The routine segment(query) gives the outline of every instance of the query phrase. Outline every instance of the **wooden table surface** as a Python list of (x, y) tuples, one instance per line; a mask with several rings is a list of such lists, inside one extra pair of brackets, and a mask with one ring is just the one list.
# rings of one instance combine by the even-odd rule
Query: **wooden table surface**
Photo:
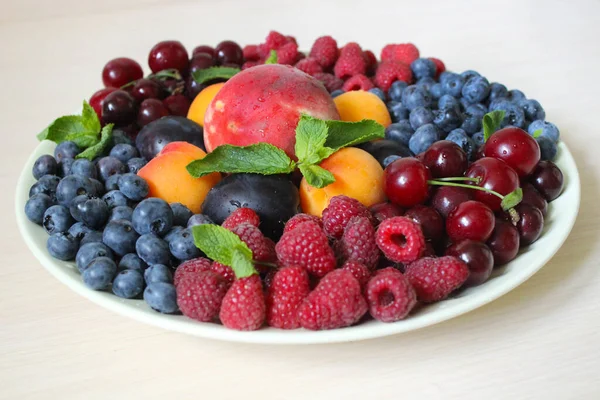
[[(599, 139), (600, 1), (531, 1), (505, 0), (501, 2), (450, 1), (258, 1), (60, 0), (0, 0), (0, 133), (3, 140), (0, 173), (2, 219), (0, 245), (5, 259), (0, 268), (0, 398), (5, 399), (359, 399), (600, 399), (599, 375), (600, 371), (600, 213), (598, 209), (600, 165)], [(414, 41), (425, 56), (438, 56), (453, 70), (473, 69), (541, 101), (549, 119), (560, 127), (563, 139), (575, 155), (582, 178), (582, 204), (575, 228), (561, 250), (543, 269), (523, 285), (498, 300), (464, 316), (419, 331), (376, 340), (337, 345), (291, 346), (242, 345), (199, 339), (147, 326), (110, 312), (77, 295), (48, 274), (27, 249), (18, 232), (13, 212), (16, 177), (36, 143), (35, 135), (57, 116), (72, 112), (101, 85), (100, 72), (107, 59), (126, 55), (145, 62), (149, 48), (162, 39), (179, 39), (191, 50), (193, 46), (232, 38), (244, 44), (260, 42), (271, 28), (296, 36), (304, 49), (318, 36), (330, 33), (342, 43), (354, 40), (377, 52), (388, 42)]]

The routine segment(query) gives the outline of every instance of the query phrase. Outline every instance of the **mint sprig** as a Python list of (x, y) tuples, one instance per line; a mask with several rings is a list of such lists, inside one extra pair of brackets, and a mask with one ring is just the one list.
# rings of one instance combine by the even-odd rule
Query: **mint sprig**
[(91, 161), (92, 160), (104, 153), (112, 141), (113, 136), (112, 133), (114, 124), (108, 124), (102, 128), (100, 135), (100, 140), (95, 144), (87, 148), (76, 156), (76, 158), (85, 158)]
[(229, 79), (241, 71), (239, 68), (225, 67), (212, 67), (204, 69), (198, 70), (192, 73), (192, 77), (197, 83), (202, 84), (210, 81), (216, 79)]
[(482, 123), (483, 127), (484, 142), (486, 142), (500, 127), (505, 115), (505, 111), (501, 110), (497, 110), (488, 113), (484, 115)]
[(269, 56), (265, 61), (265, 64), (277, 64), (278, 62), (278, 58), (276, 50), (271, 50)]

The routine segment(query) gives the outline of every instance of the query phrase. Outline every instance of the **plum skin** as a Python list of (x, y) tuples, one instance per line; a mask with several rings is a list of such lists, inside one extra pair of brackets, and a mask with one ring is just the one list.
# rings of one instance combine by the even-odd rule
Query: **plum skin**
[(179, 141), (189, 142), (205, 151), (203, 135), (203, 128), (197, 123), (184, 117), (174, 116), (167, 116), (146, 125), (140, 132), (136, 138), (136, 146), (141, 155), (148, 160), (152, 159), (169, 143)]

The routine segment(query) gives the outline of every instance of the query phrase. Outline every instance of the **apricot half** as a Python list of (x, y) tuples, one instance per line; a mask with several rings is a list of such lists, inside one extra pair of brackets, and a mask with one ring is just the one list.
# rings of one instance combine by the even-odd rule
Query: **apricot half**
[(341, 120), (345, 121), (354, 122), (364, 119), (371, 119), (376, 121), (385, 127), (391, 124), (391, 118), (388, 110), (384, 102), (376, 95), (370, 92), (364, 91), (349, 91), (334, 98), (334, 102), (340, 115)]

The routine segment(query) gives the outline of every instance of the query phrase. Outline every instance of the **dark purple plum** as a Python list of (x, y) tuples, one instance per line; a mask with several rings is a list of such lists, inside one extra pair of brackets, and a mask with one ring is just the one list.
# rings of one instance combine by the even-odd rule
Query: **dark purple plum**
[(136, 139), (136, 145), (142, 157), (148, 160), (153, 158), (169, 143), (176, 141), (184, 141), (192, 144), (205, 150), (202, 127), (198, 124), (184, 117), (172, 116), (167, 116), (146, 125), (140, 132)]

